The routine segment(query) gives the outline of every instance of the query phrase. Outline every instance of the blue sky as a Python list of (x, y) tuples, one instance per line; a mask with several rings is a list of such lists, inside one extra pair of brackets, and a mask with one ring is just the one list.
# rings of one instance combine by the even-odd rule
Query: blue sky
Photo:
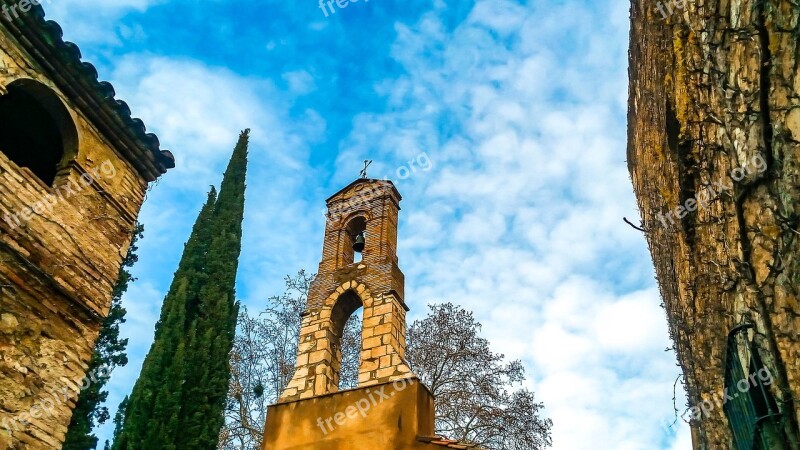
[[(303, 268), (315, 271), (320, 258), (324, 199), (357, 177), (363, 159), (374, 159), (370, 175), (393, 179), (404, 196), (399, 249), (412, 320), (425, 314), (427, 302), (453, 301), (475, 311), (495, 349), (526, 363), (528, 382), (554, 421), (555, 450), (675, 450), (691, 448), (686, 426), (671, 428), (673, 383), (679, 372), (670, 345), (644, 236), (623, 223), (621, 217), (638, 218), (625, 161), (627, 74), (628, 4), (625, 0), (405, 0), (362, 0), (326, 17), (315, 1), (229, 0), (55, 0), (45, 7), (49, 17), (62, 23), (66, 39), (76, 42), (131, 108), (178, 158), (178, 165), (152, 188), (140, 217), (147, 229), (134, 272), (139, 279), (125, 297), (130, 364), (115, 373), (110, 384), (112, 409), (129, 392), (151, 342), (159, 308), (193, 222), (210, 184), (218, 184), (240, 129), (253, 128), (238, 296), (252, 310), (262, 310), (268, 297), (282, 292), (282, 277)], [(424, 152), (434, 165), (400, 180), (398, 171)], [(104, 426), (100, 438), (109, 437), (112, 427)]]

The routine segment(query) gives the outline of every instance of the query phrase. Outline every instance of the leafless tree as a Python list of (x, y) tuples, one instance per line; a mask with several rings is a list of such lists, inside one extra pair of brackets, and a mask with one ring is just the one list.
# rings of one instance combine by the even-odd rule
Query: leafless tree
[[(504, 356), (490, 352), (488, 341), (479, 337), (480, 326), (471, 313), (448, 303), (431, 307), (431, 313), (423, 320), (414, 322), (409, 329), (407, 356), (412, 367), (436, 396), (437, 432), (445, 436), (478, 444), (488, 449), (519, 450), (539, 450), (551, 445), (550, 430), (552, 423), (537, 416), (543, 406), (535, 401), (532, 393), (523, 389), (512, 391), (512, 386), (524, 380), (524, 371), (520, 361), (504, 363)], [(238, 335), (231, 354), (232, 376), (226, 413), (226, 424), (220, 435), (219, 450), (259, 450), (268, 406), (274, 403), (294, 374), (300, 327), (300, 316), (306, 305), (308, 288), (313, 277), (302, 271), (294, 277), (286, 277), (286, 291), (282, 296), (270, 298), (268, 309), (253, 318), (245, 308), (240, 315)], [(342, 366), (340, 389), (356, 388), (361, 344), (360, 315), (356, 314), (347, 323), (342, 340)]]
[[(218, 448), (225, 450), (256, 450), (260, 449), (267, 409), (269, 405), (275, 402), (294, 374), (302, 313), (306, 306), (309, 286), (314, 277), (301, 270), (296, 276), (285, 278), (286, 290), (282, 295), (270, 298), (267, 309), (253, 317), (245, 307), (240, 314), (237, 335), (231, 355), (232, 374), (226, 411), (226, 424), (221, 432)], [(354, 388), (357, 383), (360, 343), (360, 318), (355, 314), (347, 323), (342, 340), (342, 368), (340, 389)]]
[(431, 390), (436, 398), (436, 430), (438, 434), (478, 445), (484, 448), (501, 450), (540, 450), (552, 445), (551, 436), (552, 421), (538, 417), (544, 404), (535, 402), (533, 393), (525, 389), (512, 389), (524, 380), (524, 369), (520, 361), (504, 362), (504, 355), (491, 352), (488, 341), (480, 336), (481, 327), (471, 312), (450, 303), (429, 306), (431, 310), (425, 319), (414, 322), (409, 329), (407, 357), (412, 369)]

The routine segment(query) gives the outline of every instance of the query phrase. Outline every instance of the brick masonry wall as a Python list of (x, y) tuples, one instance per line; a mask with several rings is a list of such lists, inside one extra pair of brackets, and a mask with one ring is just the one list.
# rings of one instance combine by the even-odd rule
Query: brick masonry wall
[(34, 79), (50, 87), (67, 107), (77, 130), (78, 144), (74, 158), (62, 166), (53, 188), (45, 185), (27, 169), (21, 169), (0, 152), (0, 449), (58, 449), (64, 437), (102, 319), (110, 308), (111, 290), (130, 242), (130, 236), (146, 191), (146, 181), (113, 150), (113, 146), (42, 73), (8, 36), (0, 35), (0, 89), (19, 78)]

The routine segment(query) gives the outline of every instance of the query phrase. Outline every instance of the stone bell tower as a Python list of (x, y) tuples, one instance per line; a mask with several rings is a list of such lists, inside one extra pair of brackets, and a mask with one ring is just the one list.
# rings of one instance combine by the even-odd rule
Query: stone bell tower
[[(269, 407), (263, 445), (264, 450), (316, 449), (341, 450), (364, 449), (386, 450), (403, 449), (432, 449), (456, 444), (434, 435), (434, 405), (432, 395), (412, 372), (405, 360), (407, 306), (404, 300), (404, 277), (398, 265), (397, 250), (398, 222), (401, 196), (391, 181), (363, 178), (355, 181), (327, 200), (328, 210), (322, 258), (317, 275), (311, 285), (306, 309), (303, 313), (295, 374), (276, 404)], [(345, 323), (358, 308), (363, 308), (361, 355), (357, 388), (339, 392), (339, 384), (342, 353), (340, 343)]]
[[(322, 258), (317, 275), (310, 287), (307, 307), (302, 320), (297, 366), (294, 377), (281, 397), (281, 402), (323, 395), (338, 391), (341, 356), (340, 340), (347, 320), (358, 308), (363, 308), (362, 346), (358, 382), (359, 388), (411, 376), (411, 371), (403, 361), (405, 350), (405, 316), (408, 309), (403, 300), (404, 275), (399, 268), (396, 252), (399, 205), (401, 196), (390, 181), (359, 179), (327, 200), (328, 212)], [(363, 259), (355, 263), (357, 255), (354, 245), (359, 237), (363, 242)]]

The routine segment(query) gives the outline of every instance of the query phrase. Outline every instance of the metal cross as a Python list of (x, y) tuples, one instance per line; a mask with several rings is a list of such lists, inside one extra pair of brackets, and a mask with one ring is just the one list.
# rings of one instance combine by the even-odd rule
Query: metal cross
[(368, 168), (372, 163), (374, 161), (370, 160), (365, 160), (364, 163), (364, 169), (361, 170), (360, 174), (362, 179), (366, 179), (367, 177), (367, 170)]

